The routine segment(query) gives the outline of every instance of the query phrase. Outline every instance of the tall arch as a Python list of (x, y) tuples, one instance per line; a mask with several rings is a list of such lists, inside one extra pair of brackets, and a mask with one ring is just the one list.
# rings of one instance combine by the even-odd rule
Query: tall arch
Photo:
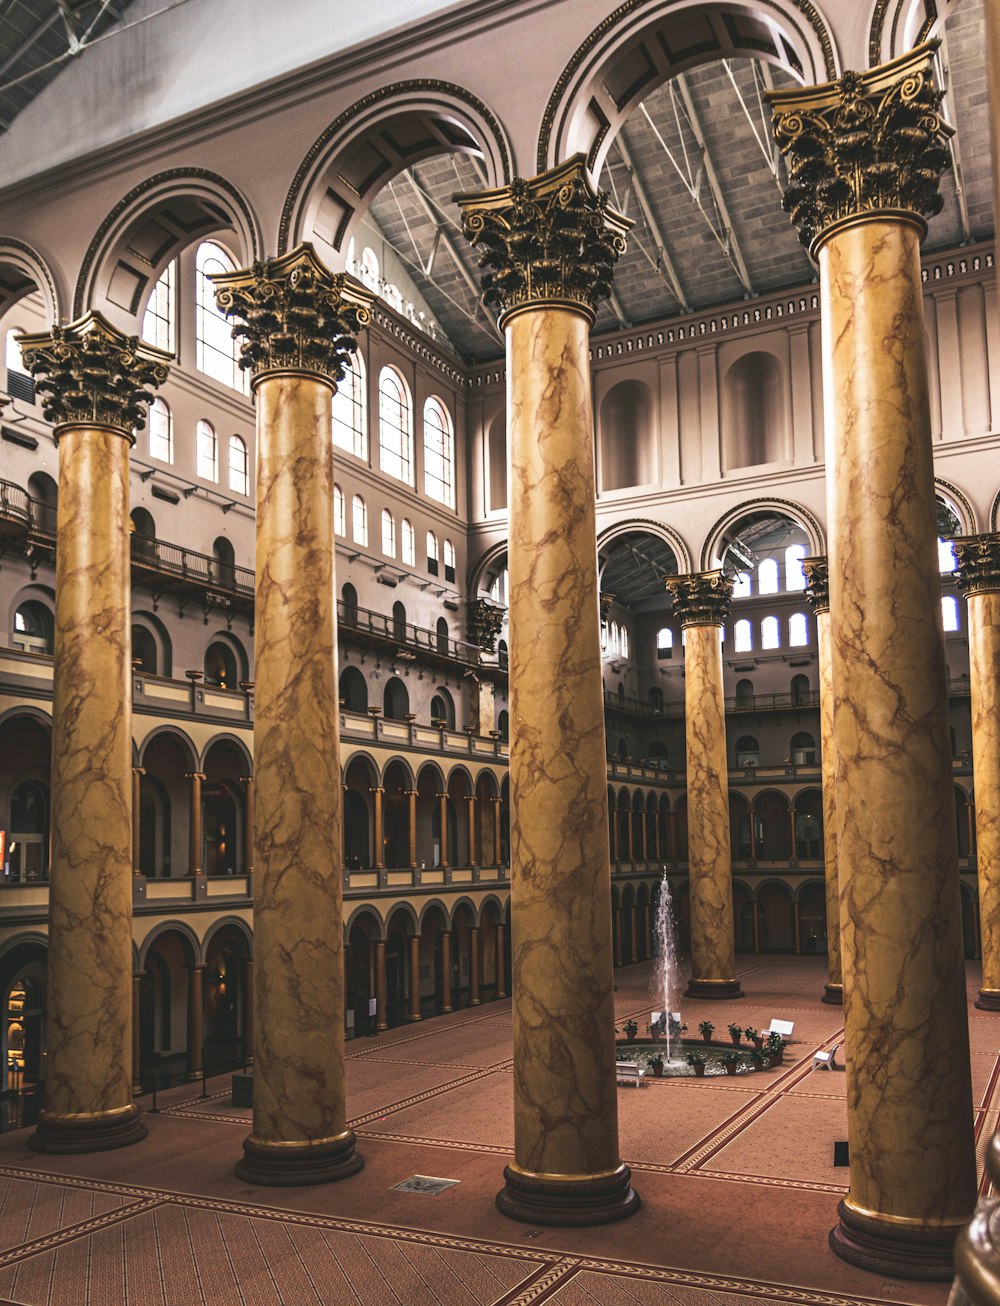
[(715, 60), (748, 56), (774, 64), (804, 84), (818, 84), (836, 78), (840, 66), (828, 26), (814, 4), (796, 0), (759, 0), (754, 4), (733, 0), (624, 0), (578, 47), (558, 79), (544, 111), (536, 155), (536, 170), (542, 172), (576, 153), (584, 153), (592, 176), (599, 177), (609, 146), (635, 106), (658, 86), (686, 69)]
[(141, 325), (140, 311), (162, 271), (183, 247), (223, 230), (234, 234), (238, 264), (246, 267), (261, 258), (263, 247), (259, 221), (239, 189), (218, 174), (202, 168), (179, 168), (157, 173), (128, 192), (102, 221), (85, 254), (76, 285), (73, 302), (74, 318), (91, 309), (98, 309), (114, 321), (138, 330)]
[(62, 308), (62, 300), (57, 288), (55, 277), (46, 262), (32, 246), (21, 240), (10, 236), (0, 236), (0, 315), (4, 314), (22, 298), (36, 290), (42, 296), (46, 321), (51, 324), (59, 321)]
[(434, 79), (410, 79), (377, 88), (342, 112), (316, 139), (299, 166), (285, 200), (279, 225), (278, 252), (282, 254), (304, 239), (315, 243), (322, 258), (343, 264), (352, 229), (375, 194), (392, 176), (422, 159), (449, 152), (478, 153), (484, 164), (487, 188), (499, 186), (510, 179), (511, 152), (506, 133), (489, 108), (473, 94), (456, 84)]
[(719, 565), (717, 561), (725, 547), (726, 538), (731, 529), (744, 519), (753, 515), (772, 514), (776, 517), (786, 518), (801, 528), (807, 535), (811, 556), (826, 554), (826, 544), (823, 530), (818, 520), (808, 509), (794, 502), (778, 498), (762, 498), (742, 502), (716, 521), (708, 533), (702, 548), (700, 560), (700, 571), (708, 570)]

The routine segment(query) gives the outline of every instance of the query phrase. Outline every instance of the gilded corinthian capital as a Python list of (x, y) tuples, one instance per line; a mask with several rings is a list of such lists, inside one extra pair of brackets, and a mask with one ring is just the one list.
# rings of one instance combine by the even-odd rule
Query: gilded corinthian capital
[(829, 571), (828, 558), (824, 556), (814, 556), (802, 560), (802, 568), (806, 578), (805, 594), (815, 615), (830, 610), (829, 586)]
[(18, 336), (25, 368), (35, 377), (45, 378), (36, 382), (45, 415), (57, 428), (69, 425), (92, 425), (112, 427), (134, 442), (134, 432), (144, 428), (146, 407), (153, 397), (149, 390), (163, 384), (173, 355), (120, 332), (98, 312), (91, 312), (71, 323), (55, 326), (48, 332)]
[(815, 255), (823, 241), (836, 230), (857, 221), (888, 215), (909, 218), (925, 230), (925, 218), (939, 213), (944, 202), (939, 192), (939, 179), (950, 161), (945, 142), (952, 132), (939, 113), (942, 95), (934, 85), (932, 58), (938, 42), (929, 42), (886, 64), (860, 73), (847, 71), (839, 80), (815, 87), (772, 91), (766, 97), (772, 108), (774, 136), (788, 165), (790, 182), (782, 201), (803, 242)]
[(319, 260), (311, 244), (303, 242), (285, 254), (241, 270), (212, 276), (219, 311), (238, 320), (232, 336), (242, 341), (240, 367), (256, 379), (273, 372), (295, 372), (325, 378), (335, 385), (343, 378), (350, 354), (357, 348), (353, 333), (370, 321), (374, 294), (344, 274), (332, 274)]
[(499, 309), (501, 322), (514, 311), (550, 304), (581, 308), (593, 319), (594, 306), (611, 293), (613, 267), (624, 250), (632, 222), (609, 207), (607, 193), (594, 191), (587, 174), (585, 157), (580, 153), (558, 166), (530, 179), (517, 178), (505, 187), (483, 192), (458, 194), (454, 198), (462, 210), (464, 231), (479, 253), (484, 302)]
[(728, 617), (734, 582), (718, 569), (707, 572), (667, 577), (665, 581), (666, 587), (672, 598), (673, 608), (683, 627), (698, 625), (722, 625)]
[(1000, 592), (1000, 533), (990, 533), (975, 536), (959, 537), (952, 541), (958, 565), (955, 575), (956, 582), (965, 595)]

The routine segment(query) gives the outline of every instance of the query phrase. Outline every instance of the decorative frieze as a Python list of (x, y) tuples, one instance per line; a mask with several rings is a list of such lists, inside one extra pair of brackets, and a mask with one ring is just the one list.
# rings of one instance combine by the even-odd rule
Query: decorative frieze
[(956, 538), (952, 541), (958, 564), (954, 579), (965, 595), (1000, 592), (1000, 532)]
[(238, 320), (232, 335), (242, 341), (240, 367), (256, 378), (272, 372), (289, 371), (324, 377), (336, 385), (343, 378), (351, 353), (358, 347), (353, 333), (370, 322), (374, 294), (344, 274), (331, 274), (319, 260), (311, 244), (303, 242), (288, 253), (244, 269), (213, 276), (219, 311)]
[(576, 155), (565, 163), (531, 179), (516, 178), (507, 186), (493, 190), (454, 196), (462, 210), (464, 231), (479, 252), (484, 302), (498, 309), (502, 318), (521, 308), (547, 304), (570, 304), (593, 313), (594, 306), (611, 294), (613, 267), (623, 252), (632, 222), (609, 207), (607, 193), (595, 191), (588, 179), (584, 155)]
[(683, 627), (699, 625), (722, 625), (728, 616), (734, 586), (732, 579), (724, 575), (720, 569), (698, 573), (665, 578), (666, 588), (672, 599), (673, 611)]
[(773, 111), (773, 132), (789, 168), (790, 183), (784, 195), (784, 206), (804, 243), (815, 254), (821, 241), (846, 223), (887, 212), (922, 220), (939, 212), (944, 205), (938, 182), (950, 159), (945, 140), (953, 133), (940, 114), (942, 94), (934, 85), (932, 61), (937, 44), (931, 41), (886, 64), (863, 73), (845, 72), (839, 79), (819, 87), (773, 91), (767, 96)]
[(56, 426), (77, 425), (111, 426), (134, 441), (134, 432), (145, 428), (146, 406), (154, 399), (150, 391), (166, 381), (171, 354), (120, 332), (98, 312), (91, 312), (66, 325), (57, 325), (47, 332), (19, 336), (24, 366), (34, 376), (45, 417)]
[(814, 614), (829, 611), (830, 606), (829, 589), (829, 565), (827, 556), (817, 556), (802, 559), (802, 568), (806, 578), (805, 594)]

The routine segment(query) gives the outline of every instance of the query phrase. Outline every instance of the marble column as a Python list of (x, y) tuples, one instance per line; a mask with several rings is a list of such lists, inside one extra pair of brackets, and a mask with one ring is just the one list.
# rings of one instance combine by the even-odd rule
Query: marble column
[(458, 197), (467, 234), (480, 250), (485, 301), (497, 307), (506, 338), (511, 471), (509, 532), (511, 741), (511, 858), (515, 1153), (496, 1203), (505, 1214), (535, 1224), (598, 1224), (629, 1216), (640, 1206), (619, 1152), (616, 1090), (607, 781), (595, 536), (595, 484), (589, 336), (597, 302), (610, 294), (612, 269), (625, 243), (626, 223), (591, 189), (582, 155), (538, 177), (494, 191)]
[(253, 1064), (254, 1044), (254, 1003), (253, 980), (253, 959), (245, 956), (242, 960), (243, 1039), (243, 1057), (245, 1062), (249, 1067)]
[(617, 801), (613, 799), (609, 806), (609, 837), (610, 861), (617, 865), (620, 861), (618, 831), (618, 814)]
[(638, 950), (638, 913), (636, 905), (632, 904), (629, 908), (629, 921), (631, 956), (632, 963), (639, 961)]
[(955, 577), (967, 600), (970, 661), (973, 769), (975, 788), (975, 823), (983, 981), (975, 1006), (983, 1010), (1000, 1011), (1000, 533), (955, 539), (954, 546), (959, 566)]
[(244, 804), (243, 819), (244, 873), (251, 877), (253, 873), (254, 820), (254, 782), (252, 776), (244, 776), (239, 779), (244, 792)]
[(725, 713), (720, 633), (729, 611), (733, 583), (719, 571), (666, 578), (667, 587), (685, 635), (684, 653), (687, 766), (688, 853), (691, 930), (691, 976), (686, 996), (698, 998), (734, 998), (744, 996), (736, 974)]
[(140, 1021), (141, 1005), (141, 982), (144, 972), (133, 972), (132, 979), (132, 1092), (134, 1097), (140, 1094), (142, 1090), (140, 1075), (141, 1043), (141, 1025)]
[(373, 867), (377, 870), (384, 869), (384, 856), (383, 805), (382, 797), (384, 790), (382, 786), (375, 786), (368, 791), (374, 795), (373, 802)]
[(376, 1032), (380, 1032), (388, 1029), (386, 1003), (386, 941), (382, 939), (377, 939), (375, 945)]
[(41, 1152), (87, 1152), (128, 1145), (146, 1136), (132, 1099), (132, 781), (130, 662), (129, 452), (136, 429), (142, 429), (149, 388), (165, 381), (169, 356), (122, 335), (97, 313), (91, 313), (66, 326), (20, 339), (26, 369), (47, 379), (39, 392), (58, 445), (59, 491), (56, 532), (56, 601), (53, 676), (51, 810), (45, 1105), (28, 1145)]
[(409, 863), (410, 869), (414, 869), (418, 866), (417, 857), (417, 790), (405, 791), (408, 799), (408, 829)]
[(196, 964), (188, 967), (187, 1062), (187, 1080), (192, 1081), (201, 1079), (203, 1070), (204, 1012), (203, 979), (205, 964)]
[(141, 805), (141, 778), (145, 773), (145, 769), (141, 767), (132, 767), (132, 859), (133, 875), (141, 875), (141, 823), (140, 819)]
[(933, 46), (921, 46), (889, 64), (821, 87), (771, 92), (776, 137), (790, 167), (785, 203), (819, 265), (823, 334), (831, 629), (837, 766), (837, 834), (840, 883), (850, 1187), (829, 1240), (837, 1255), (882, 1275), (945, 1280), (952, 1274), (954, 1238), (974, 1208), (976, 1191), (972, 1096), (958, 870), (920, 264), (925, 217), (941, 210), (937, 179), (949, 162), (932, 70)]
[(475, 810), (476, 800), (475, 795), (466, 795), (467, 807), (467, 821), (469, 854), (468, 865), (473, 868), (478, 864), (476, 856), (475, 839)]
[(194, 771), (185, 775), (189, 782), (189, 863), (188, 876), (204, 875), (203, 865), (202, 798), (201, 784), (206, 777), (204, 773)]
[(439, 867), (445, 868), (449, 867), (448, 856), (447, 803), (448, 797), (446, 792), (442, 792), (437, 795), (439, 806), (440, 842)]
[(623, 925), (623, 910), (616, 906), (613, 910), (613, 967), (617, 969), (621, 968), (623, 961), (622, 939)]
[(422, 1020), (420, 1005), (420, 951), (421, 937), (418, 933), (407, 937), (409, 958), (409, 1007), (407, 1018), (408, 1022), (416, 1022)]
[(255, 654), (255, 999), (256, 1041), (253, 1125), (236, 1172), (246, 1183), (299, 1186), (345, 1178), (363, 1166), (346, 1123), (344, 1071), (343, 840), (336, 646), (331, 399), (354, 345), (353, 332), (370, 318), (371, 294), (344, 276), (331, 276), (307, 244), (277, 258), (214, 278), (219, 309), (239, 322), (243, 366), (251, 372), (257, 414)]
[(480, 989), (479, 933), (479, 926), (471, 926), (469, 930), (469, 948), (470, 1006), (477, 1006), (481, 1004)]
[(506, 998), (506, 967), (505, 944), (505, 927), (503, 923), (499, 923), (496, 928), (496, 955), (495, 959), (496, 977), (496, 999)]
[(441, 973), (442, 977), (441, 1014), (453, 1012), (452, 991), (452, 930), (442, 930), (441, 935)]
[(493, 835), (494, 847), (494, 864), (499, 868), (501, 861), (501, 821), (502, 801), (499, 797), (491, 799), (494, 809)]
[(836, 807), (836, 744), (834, 736), (834, 709), (828, 566), (826, 557), (805, 558), (802, 565), (807, 579), (806, 594), (815, 616), (817, 629), (819, 669), (821, 758), (828, 975), (821, 1001), (833, 1005), (842, 1005), (840, 902), (837, 858)]

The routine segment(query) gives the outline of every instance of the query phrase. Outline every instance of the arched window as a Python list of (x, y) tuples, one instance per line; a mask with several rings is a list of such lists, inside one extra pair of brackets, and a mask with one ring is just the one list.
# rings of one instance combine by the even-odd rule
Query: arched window
[(379, 433), (380, 467), (384, 471), (409, 485), (413, 485), (412, 418), (409, 395), (400, 374), (392, 368), (384, 366), (379, 377)]
[(235, 654), (227, 644), (221, 641), (215, 641), (209, 645), (204, 658), (204, 676), (206, 684), (225, 689), (235, 689), (239, 678)]
[(619, 649), (619, 630), (617, 622), (611, 621), (608, 626), (608, 648), (611, 653), (617, 653)]
[(758, 593), (762, 595), (775, 593), (779, 592), (779, 570), (777, 561), (773, 558), (765, 558), (758, 566)]
[(172, 260), (164, 270), (154, 287), (145, 310), (142, 327), (142, 339), (172, 354), (175, 349), (174, 323), (175, 319), (175, 271), (176, 263)]
[(438, 617), (436, 624), (436, 644), (438, 653), (446, 655), (449, 653), (449, 630), (447, 621), (442, 617)]
[(366, 504), (360, 495), (354, 495), (353, 500), (353, 540), (366, 548), (368, 544), (368, 520)]
[(438, 575), (439, 569), (439, 545), (436, 535), (432, 532), (427, 532), (426, 540), (427, 568), (430, 575)]
[(808, 703), (810, 698), (810, 686), (808, 677), (801, 674), (797, 674), (792, 678), (791, 685), (791, 691), (792, 703), (795, 705), (804, 705)]
[(51, 612), (41, 602), (29, 600), (18, 607), (15, 613), (14, 620), (13, 646), (25, 652), (49, 655), (53, 652), (54, 623)]
[(361, 260), (358, 266), (358, 275), (362, 282), (370, 289), (378, 293), (380, 285), (380, 272), (378, 259), (375, 253), (369, 246), (363, 248)]
[(340, 485), (335, 483), (333, 489), (334, 523), (335, 535), (342, 537), (346, 536), (346, 513), (344, 493)]
[(451, 540), (445, 538), (443, 548), (445, 580), (454, 582), (456, 577), (456, 565), (457, 561), (455, 548)]
[(424, 466), (424, 490), (429, 497), (452, 507), (455, 501), (454, 459), (454, 439), (452, 422), (448, 411), (437, 397), (429, 397), (424, 406), (423, 418)]
[(806, 577), (802, 565), (802, 561), (806, 555), (805, 547), (797, 544), (787, 547), (784, 554), (785, 564), (785, 588), (789, 591), (803, 591), (806, 586)]
[(138, 669), (149, 676), (158, 674), (158, 648), (155, 638), (150, 630), (144, 626), (138, 625), (131, 625), (131, 653), (133, 666), (138, 662)]
[(739, 599), (751, 597), (752, 593), (752, 582), (751, 575), (746, 572), (739, 572), (734, 576), (733, 599)]
[(490, 598), (499, 605), (507, 606), (509, 598), (509, 575), (508, 570), (505, 566), (496, 575), (488, 591)]
[(206, 241), (199, 245), (196, 256), (196, 365), (199, 371), (241, 393), (248, 393), (248, 376), (239, 368), (239, 348), (232, 336), (233, 325), (217, 310), (214, 285), (210, 278), (213, 274), (233, 272), (236, 268), (228, 254), (215, 242)]
[(24, 334), (23, 328), (13, 327), (7, 331), (5, 345), (6, 389), (12, 399), (17, 399), (33, 404), (35, 387), (33, 379), (24, 366), (21, 348), (17, 340), (18, 335)]
[(780, 625), (777, 616), (769, 616), (764, 618), (761, 624), (761, 649), (775, 649), (780, 647)]
[(364, 364), (360, 354), (355, 354), (345, 363), (345, 375), (339, 383), (332, 401), (332, 425), (334, 445), (362, 459), (367, 459), (367, 436)]
[(942, 601), (943, 628), (945, 632), (956, 632), (960, 630), (959, 612), (957, 599), (952, 596), (943, 596)]
[(341, 592), (341, 597), (343, 608), (343, 619), (345, 624), (351, 626), (357, 626), (358, 618), (358, 598), (356, 589), (351, 583), (345, 583)]
[(393, 604), (392, 615), (392, 638), (400, 642), (405, 642), (407, 634), (407, 626), (406, 611), (404, 605), (398, 601)]
[(759, 762), (759, 745), (757, 739), (751, 736), (743, 736), (738, 739), (736, 745), (736, 763), (737, 767), (757, 766)]
[(382, 297), (397, 313), (403, 313), (403, 296), (397, 286), (391, 283), (387, 283), (382, 288), (381, 293)]
[(750, 621), (745, 618), (736, 622), (734, 630), (734, 652), (739, 653), (745, 653), (753, 650), (752, 625)]
[(659, 629), (657, 633), (657, 656), (658, 660), (672, 659), (673, 647), (673, 634), (671, 629), (665, 627)]
[(791, 738), (790, 753), (793, 763), (797, 765), (810, 765), (816, 763), (816, 749), (815, 740), (812, 734), (805, 732), (798, 732)]
[(396, 530), (394, 518), (388, 509), (383, 509), (381, 515), (381, 543), (382, 551), (385, 556), (396, 557)]
[(505, 742), (509, 741), (509, 714), (507, 710), (501, 710), (497, 719), (497, 727), (501, 740)]
[(231, 491), (245, 496), (249, 494), (249, 465), (247, 445), (240, 435), (234, 434), (230, 436), (228, 453), (229, 461), (229, 487)]
[(938, 556), (939, 570), (942, 574), (955, 572), (957, 566), (957, 560), (954, 549), (953, 541), (949, 539), (938, 538)]
[(172, 417), (169, 407), (161, 397), (156, 397), (149, 406), (148, 422), (149, 448), (150, 457), (165, 463), (172, 464), (174, 456)]
[(218, 443), (216, 433), (211, 423), (203, 419), (198, 422), (196, 432), (197, 464), (197, 473), (200, 478), (216, 482), (218, 481)]
[(407, 518), (403, 518), (401, 525), (401, 557), (404, 564), (415, 567), (415, 532), (412, 524)]
[(789, 619), (789, 643), (793, 648), (808, 645), (809, 641), (808, 620), (805, 613), (793, 613)]
[(626, 627), (623, 624), (620, 629), (620, 649), (622, 656), (627, 658), (629, 655), (629, 635)]
[(737, 708), (752, 708), (754, 699), (754, 688), (752, 680), (748, 678), (743, 678), (738, 681), (736, 685), (736, 704)]
[(657, 687), (653, 687), (648, 692), (648, 699), (651, 709), (658, 713), (663, 711), (663, 693), (661, 689)]

